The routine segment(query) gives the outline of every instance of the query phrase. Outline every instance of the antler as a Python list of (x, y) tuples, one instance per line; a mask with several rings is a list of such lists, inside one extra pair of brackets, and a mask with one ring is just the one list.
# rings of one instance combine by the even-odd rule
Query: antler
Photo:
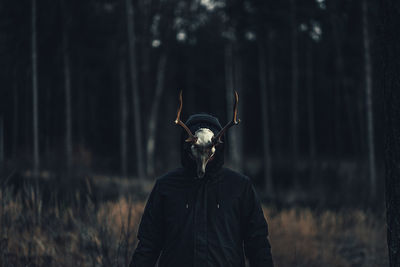
[(181, 89), (179, 96), (180, 105), (177, 112), (177, 117), (175, 121), (175, 124), (179, 124), (181, 126), (185, 129), (189, 136), (185, 141), (194, 143), (197, 141), (197, 137), (193, 135), (189, 128), (185, 125), (185, 123), (180, 120), (180, 114), (182, 110), (182, 91)]
[(234, 93), (235, 101), (234, 105), (233, 112), (233, 119), (215, 136), (212, 139), (213, 144), (217, 144), (222, 143), (221, 138), (229, 128), (240, 123), (240, 119), (237, 119), (237, 112), (238, 98), (238, 94), (235, 90)]

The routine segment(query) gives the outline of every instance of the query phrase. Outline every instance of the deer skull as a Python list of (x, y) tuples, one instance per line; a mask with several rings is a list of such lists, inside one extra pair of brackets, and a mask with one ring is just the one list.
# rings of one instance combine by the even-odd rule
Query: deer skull
[(210, 129), (206, 128), (201, 128), (196, 131), (194, 136), (191, 131), (180, 119), (180, 114), (182, 110), (182, 90), (179, 96), (180, 105), (178, 109), (177, 116), (175, 123), (181, 125), (185, 130), (188, 134), (188, 138), (184, 141), (191, 143), (190, 150), (191, 157), (194, 159), (197, 165), (197, 174), (198, 178), (203, 178), (205, 174), (205, 170), (208, 162), (213, 159), (216, 151), (216, 146), (222, 143), (221, 139), (227, 130), (234, 125), (238, 125), (240, 121), (237, 117), (237, 113), (238, 95), (236, 91), (234, 92), (235, 102), (233, 110), (233, 119), (219, 132), (215, 135)]
[(191, 145), (191, 154), (192, 158), (196, 161), (197, 167), (197, 174), (198, 178), (203, 178), (205, 174), (206, 165), (212, 159), (214, 155), (216, 150), (215, 145), (212, 140), (214, 133), (210, 129), (206, 128), (201, 128), (195, 132), (196, 142)]

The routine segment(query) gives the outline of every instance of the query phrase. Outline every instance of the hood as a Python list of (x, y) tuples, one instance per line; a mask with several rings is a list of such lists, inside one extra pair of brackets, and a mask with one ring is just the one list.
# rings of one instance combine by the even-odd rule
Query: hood
[[(203, 113), (195, 114), (189, 117), (185, 124), (190, 129), (193, 134), (200, 128), (208, 128), (216, 135), (222, 128), (217, 118), (209, 114)], [(196, 172), (197, 168), (195, 160), (190, 156), (190, 143), (184, 142), (186, 141), (188, 134), (182, 129), (180, 141), (181, 147), (181, 161), (182, 165), (189, 174), (193, 177), (197, 177)], [(205, 178), (209, 177), (213, 177), (218, 171), (220, 171), (224, 163), (224, 150), (225, 144), (223, 136), (222, 139), (223, 143), (216, 146), (216, 151), (213, 159), (207, 163), (206, 169)]]

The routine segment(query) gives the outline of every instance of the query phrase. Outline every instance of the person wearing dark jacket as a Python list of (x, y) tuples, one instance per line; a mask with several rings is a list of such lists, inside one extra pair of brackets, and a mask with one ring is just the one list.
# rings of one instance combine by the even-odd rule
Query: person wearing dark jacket
[[(184, 125), (189, 129), (182, 133), (181, 159), (182, 167), (168, 173), (157, 179), (148, 199), (139, 227), (138, 236), (139, 242), (131, 260), (130, 267), (155, 267), (157, 260), (160, 267), (245, 267), (245, 255), (248, 259), (251, 267), (272, 267), (273, 263), (270, 244), (268, 238), (268, 226), (263, 213), (259, 199), (249, 178), (232, 170), (223, 167), (224, 161), (224, 145), (222, 138), (217, 140), (218, 145), (208, 147), (209, 158), (201, 162), (195, 146), (205, 140), (210, 141), (221, 132), (222, 128), (217, 118), (207, 114), (197, 114), (191, 116)], [(180, 125), (179, 110), (176, 123)], [(204, 147), (198, 150), (204, 151)]]

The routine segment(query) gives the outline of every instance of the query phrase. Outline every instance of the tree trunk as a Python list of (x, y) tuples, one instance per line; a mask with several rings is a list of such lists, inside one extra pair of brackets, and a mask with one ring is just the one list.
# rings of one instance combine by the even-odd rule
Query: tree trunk
[(66, 152), (67, 166), (68, 172), (71, 168), (72, 164), (72, 151), (73, 153), (72, 144), (72, 131), (71, 96), (71, 81), (70, 66), (68, 46), (68, 36), (65, 28), (63, 39), (63, 47), (64, 69), (65, 95), (65, 128), (66, 132), (65, 133), (65, 146)]
[[(231, 130), (232, 157), (232, 162), (238, 171), (241, 172), (243, 171), (243, 159), (242, 154), (243, 156), (243, 127), (236, 127)], [(242, 114), (239, 118), (243, 118), (243, 96), (242, 92), (243, 84), (243, 71), (241, 54), (236, 47), (234, 54), (234, 81), (235, 83), (234, 87), (241, 99), (238, 103), (238, 114)], [(232, 108), (227, 115), (228, 116), (227, 121), (231, 121), (233, 114)], [(230, 99), (233, 105), (234, 98), (232, 93)]]
[(87, 114), (86, 115), (85, 105), (85, 93), (83, 79), (85, 75), (84, 70), (82, 66), (82, 59), (78, 59), (77, 66), (78, 64), (78, 71), (76, 79), (77, 79), (77, 94), (78, 92), (77, 99), (77, 111), (79, 115), (76, 119), (77, 119), (77, 130), (76, 128), (77, 136), (77, 144), (78, 142), (80, 148), (85, 147), (86, 143), (85, 138), (85, 122), (84, 124)]
[(32, 59), (32, 79), (33, 101), (32, 105), (33, 109), (32, 115), (33, 117), (33, 148), (33, 173), (35, 184), (33, 195), (30, 196), (33, 201), (35, 218), (34, 216), (34, 223), (40, 224), (38, 196), (39, 192), (39, 187), (38, 183), (39, 177), (39, 167), (40, 162), (39, 155), (39, 130), (38, 97), (38, 84), (37, 61), (37, 46), (36, 39), (37, 35), (36, 24), (36, 0), (32, 0), (31, 16), (32, 22), (32, 49), (31, 53)]
[(292, 158), (293, 177), (295, 185), (298, 185), (297, 169), (298, 159), (298, 112), (299, 114), (298, 105), (298, 81), (299, 83), (298, 74), (299, 70), (298, 69), (298, 56), (297, 33), (296, 10), (296, 5), (295, 0), (291, 0), (291, 22), (292, 34), (291, 39), (292, 43), (291, 47), (292, 65), (292, 103), (291, 101), (292, 109), (292, 154), (293, 160)]
[(45, 131), (44, 153), (46, 160), (50, 158), (51, 157), (50, 152), (51, 154), (51, 143), (52, 131), (51, 133), (52, 125), (51, 115), (52, 109), (52, 104), (51, 93), (52, 89), (48, 86), (45, 90), (45, 107), (46, 113), (45, 115), (43, 124)]
[(313, 40), (309, 39), (307, 42), (308, 45), (307, 50), (307, 97), (308, 103), (307, 107), (308, 107), (307, 111), (308, 117), (308, 127), (309, 145), (309, 149), (310, 171), (311, 181), (314, 181), (315, 175), (315, 161), (316, 157), (315, 134), (315, 130), (314, 107), (314, 101), (313, 78), (313, 58), (312, 54), (313, 48)]
[[(234, 88), (233, 64), (233, 50), (232, 45), (229, 41), (225, 46), (224, 56), (225, 72), (226, 99), (226, 115), (228, 120), (230, 120), (231, 119), (229, 114), (231, 114), (233, 109), (233, 103), (231, 99), (232, 99)], [(229, 140), (227, 149), (229, 157), (228, 158), (230, 163), (232, 163), (232, 154), (233, 150), (232, 145), (235, 142), (233, 134), (232, 136), (229, 131), (225, 134)]]
[(157, 70), (156, 85), (155, 93), (153, 99), (152, 105), (148, 122), (147, 147), (147, 174), (149, 177), (154, 175), (155, 171), (155, 155), (156, 134), (158, 118), (159, 109), (161, 97), (164, 90), (164, 81), (166, 69), (167, 56), (167, 52), (163, 52), (160, 57)]
[(152, 101), (148, 102), (149, 97), (151, 98), (152, 91), (151, 88), (152, 84), (151, 67), (151, 37), (152, 39), (151, 32), (151, 23), (152, 25), (151, 16), (151, 5), (152, 0), (141, 0), (137, 2), (138, 6), (138, 10), (140, 7), (140, 18), (142, 26), (140, 30), (142, 32), (141, 37), (141, 51), (140, 55), (141, 59), (141, 72), (143, 91), (145, 92), (145, 96), (142, 100), (146, 103), (152, 103)]
[(259, 69), (260, 87), (260, 103), (262, 111), (262, 123), (263, 143), (264, 159), (263, 159), (265, 187), (265, 191), (267, 195), (271, 196), (273, 192), (273, 182), (271, 168), (271, 157), (270, 130), (269, 126), (270, 124), (268, 108), (269, 109), (268, 93), (267, 92), (268, 88), (267, 83), (267, 78), (265, 44), (259, 39), (258, 46)]
[[(234, 53), (233, 44), (230, 42), (225, 45), (225, 74), (226, 96), (226, 111), (227, 121), (233, 120), (232, 119), (233, 114), (234, 94), (233, 95), (235, 88), (239, 95), (238, 114), (239, 119), (242, 111), (241, 104), (242, 101), (240, 99), (242, 95), (241, 92), (241, 70), (241, 60), (234, 57)], [(241, 157), (242, 152), (241, 149), (241, 139), (242, 135), (241, 131), (241, 127), (236, 127), (238, 128), (229, 130), (226, 134), (228, 138), (228, 146), (229, 160), (231, 165), (234, 166), (237, 171), (242, 171), (243, 167)]]
[(14, 81), (13, 102), (13, 137), (12, 156), (13, 160), (16, 160), (18, 148), (19, 128), (19, 100), (18, 93), (17, 72), (15, 68), (14, 77)]
[(3, 169), (4, 161), (4, 154), (5, 156), (4, 147), (4, 123), (3, 116), (0, 116), (0, 173)]
[(126, 0), (127, 24), (128, 47), (129, 52), (130, 74), (131, 85), (132, 89), (133, 107), (134, 126), (135, 138), (136, 150), (137, 170), (137, 174), (140, 179), (143, 179), (145, 174), (144, 169), (142, 142), (141, 123), (141, 113), (139, 97), (138, 73), (137, 68), (135, 42), (136, 42), (134, 22), (134, 13), (133, 6), (131, 0)]
[[(343, 58), (341, 48), (341, 30), (342, 22), (336, 19), (336, 15), (337, 9), (334, 2), (331, 6), (334, 6), (330, 19), (332, 30), (335, 52), (335, 58), (334, 62), (335, 70), (335, 78), (333, 84), (332, 97), (333, 101), (332, 102), (333, 106), (332, 108), (334, 113), (333, 120), (333, 138), (335, 146), (334, 150), (336, 158), (340, 158), (342, 154), (342, 137), (341, 126), (342, 122), (341, 117), (341, 93), (343, 90), (343, 81), (344, 77), (343, 66)], [(349, 121), (352, 113), (348, 111)], [(354, 127), (351, 124), (350, 127)]]
[[(31, 145), (32, 139), (32, 123), (31, 125), (32, 117), (32, 109), (26, 108), (22, 110), (24, 111), (24, 118), (23, 133), (24, 145), (26, 146), (20, 146), (24, 149), (21, 149), (26, 153), (28, 153), (29, 149), (27, 148), (30, 143)], [(31, 105), (32, 101), (32, 98), (30, 94), (26, 93), (22, 96), (24, 99), (22, 106), (26, 106)], [(29, 69), (27, 72), (27, 77), (32, 74), (31, 73)]]
[(382, 67), (382, 85), (384, 93), (385, 121), (385, 159), (386, 171), (385, 188), (387, 224), (387, 238), (390, 266), (395, 267), (400, 266), (400, 167), (400, 140), (399, 136), (400, 130), (400, 51), (400, 36), (396, 34), (400, 26), (400, 3), (396, 0), (383, 0), (382, 7), (381, 21), (383, 25), (382, 32), (380, 40), (382, 52), (382, 57), (381, 61)]
[(270, 120), (272, 126), (271, 128), (276, 130), (271, 132), (270, 140), (271, 146), (271, 155), (279, 162), (282, 158), (282, 151), (281, 147), (282, 141), (281, 134), (280, 129), (281, 131), (280, 117), (281, 115), (278, 109), (278, 97), (277, 90), (275, 82), (275, 75), (276, 77), (274, 62), (274, 49), (275, 33), (270, 29), (267, 34), (268, 36), (268, 41), (267, 45), (268, 53), (267, 57), (268, 63), (268, 82), (270, 91), (269, 98), (269, 103), (271, 115)]
[(352, 150), (356, 151), (358, 147), (361, 147), (360, 141), (356, 136), (357, 129), (354, 109), (354, 104), (351, 100), (350, 90), (346, 90), (344, 83), (345, 78), (344, 69), (344, 60), (342, 52), (342, 40), (343, 22), (340, 18), (336, 18), (334, 14), (341, 11), (338, 11), (337, 2), (332, 1), (332, 5), (334, 6), (330, 20), (332, 29), (335, 52), (335, 75), (333, 92), (335, 101), (333, 106), (334, 110), (334, 138), (336, 146), (335, 152), (337, 157), (340, 157), (343, 151), (342, 132), (342, 106), (341, 100), (344, 96), (345, 111), (351, 139), (349, 143), (353, 145)]
[(36, 0), (32, 0), (31, 15), (31, 19), (32, 19), (31, 23), (32, 45), (31, 43), (32, 49), (31, 53), (32, 61), (32, 81), (33, 99), (32, 97), (33, 110), (32, 114), (33, 118), (33, 136), (32, 134), (33, 140), (33, 170), (34, 176), (38, 176), (39, 172), (39, 166), (40, 162), (39, 155), (39, 134), (38, 101), (38, 86), (37, 63), (37, 57), (36, 38), (37, 34), (36, 29)]
[(370, 41), (368, 25), (368, 10), (367, 1), (363, 0), (362, 4), (363, 18), (363, 41), (364, 49), (365, 71), (365, 92), (367, 126), (367, 136), (368, 158), (371, 198), (375, 200), (376, 194), (376, 176), (375, 157), (374, 134), (373, 110), (372, 95), (372, 67), (370, 49)]
[(123, 177), (127, 177), (127, 155), (128, 141), (127, 143), (128, 137), (127, 133), (128, 131), (128, 111), (127, 96), (126, 73), (126, 64), (125, 60), (123, 56), (121, 56), (120, 59), (119, 75), (120, 95), (120, 116), (121, 114), (120, 121), (120, 151), (121, 169), (121, 173)]

